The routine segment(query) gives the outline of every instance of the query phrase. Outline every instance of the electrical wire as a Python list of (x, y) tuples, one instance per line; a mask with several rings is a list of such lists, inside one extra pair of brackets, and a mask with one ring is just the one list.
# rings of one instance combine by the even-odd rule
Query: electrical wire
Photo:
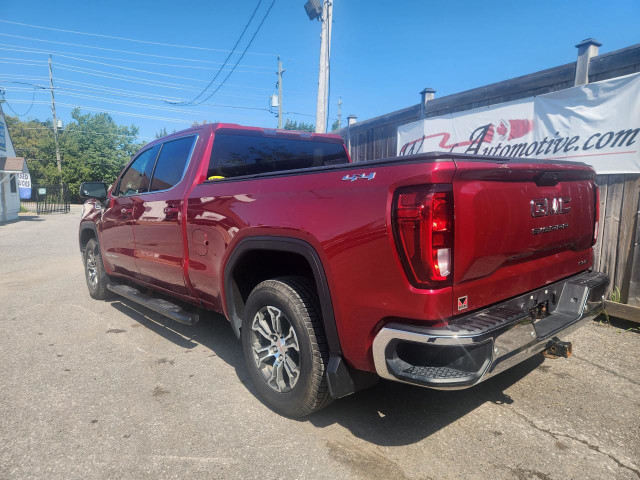
[[(81, 61), (93, 63), (100, 63), (98, 62), (92, 62), (84, 58), (76, 58), (80, 57), (96, 58), (129, 63), (153, 65), (168, 67), (185, 68), (205, 70), (216, 70), (221, 67), (215, 67), (192, 65), (186, 65), (144, 61), (136, 59), (137, 60), (121, 59), (117, 58), (82, 54), (70, 52), (49, 51), (38, 49), (30, 49), (9, 45), (0, 43), (0, 50), (3, 50), (20, 53), (43, 54), (54, 54), (59, 57), (72, 58)], [(261, 69), (263, 70), (243, 70), (242, 73), (271, 73), (267, 67), (263, 67), (243, 65), (243, 68), (248, 68)], [(223, 62), (214, 62), (221, 64)], [(125, 68), (119, 66), (117, 68)]]
[[(77, 108), (104, 113), (110, 113), (139, 118), (187, 124), (192, 124), (191, 120), (173, 118), (171, 117), (163, 117), (148, 115), (104, 109), (77, 104), (71, 104), (59, 102), (55, 105), (72, 108)], [(33, 104), (48, 105), (49, 102), (36, 100)], [(13, 103), (28, 103), (28, 101), (14, 100)]]
[[(182, 59), (179, 57), (170, 57), (165, 55), (151, 54), (125, 50), (79, 44), (75, 43), (41, 39), (37, 38), (3, 33), (0, 33), (1, 36), (39, 42), (50, 43), (69, 46), (105, 51), (108, 51), (133, 55), (149, 56), (159, 58)], [(272, 56), (271, 54), (256, 54), (259, 55), (267, 55)]]
[[(173, 82), (169, 82), (127, 75), (104, 71), (104, 70), (93, 69), (62, 63), (56, 63), (56, 68), (71, 71), (78, 73), (83, 73), (89, 75), (101, 76), (107, 78), (112, 78), (120, 80), (133, 81), (131, 82), (159, 86), (169, 88), (184, 87), (184, 85)], [(206, 80), (199, 79), (192, 77), (186, 77), (173, 75), (161, 74), (163, 76), (169, 76), (173, 78), (198, 82), (206, 82)], [(270, 89), (245, 85), (229, 84), (229, 86), (257, 90), (270, 91)]]
[[(79, 56), (83, 56), (91, 58), (97, 58), (115, 60), (138, 63), (147, 63), (139, 60), (119, 59), (115, 59), (111, 57), (105, 57), (98, 55), (94, 55), (88, 54), (54, 50), (49, 49), (45, 50), (34, 47), (25, 46), (0, 43), (1, 46), (8, 47), (26, 49), (33, 51), (33, 53), (56, 54), (70, 54)], [(177, 57), (162, 55), (150, 54), (139, 52), (134, 52), (114, 50), (117, 52), (133, 55), (153, 57), (154, 58), (160, 58), (172, 60), (179, 60), (187, 62), (201, 63), (215, 65), (220, 65), (223, 63), (214, 61), (181, 57)], [(245, 65), (245, 67), (258, 68), (266, 69), (267, 67), (252, 65)]]
[[(102, 93), (112, 93), (117, 95), (124, 94), (121, 96), (135, 96), (139, 98), (158, 100), (163, 100), (168, 97), (163, 94), (154, 94), (150, 93), (124, 89), (98, 84), (74, 81), (63, 78), (57, 77), (55, 82), (80, 87), (84, 87), (90, 90), (97, 90)], [(264, 95), (246, 94), (248, 93), (238, 94), (233, 92), (225, 93), (219, 95), (238, 98), (264, 98)], [(37, 80), (48, 81), (48, 77), (39, 77), (16, 75), (0, 73), (0, 77), (15, 78)], [(185, 88), (185, 90), (195, 91), (199, 91), (199, 88)], [(174, 97), (175, 101), (182, 101), (182, 98)], [(9, 83), (26, 83), (12, 81)], [(55, 86), (54, 90), (60, 88)], [(26, 84), (32, 85), (30, 82)]]
[[(258, 2), (248, 21), (244, 27), (241, 33), (233, 47), (231, 51), (227, 56), (223, 64), (209, 83), (198, 95), (188, 102), (184, 103), (184, 105), (189, 105), (199, 98), (208, 90), (218, 77), (223, 70), (226, 65), (246, 32), (249, 26), (253, 20), (263, 0), (258, 0)], [(174, 103), (172, 102), (166, 102), (169, 103)]]
[[(34, 28), (82, 35), (113, 39), (117, 40), (169, 47), (193, 49), (198, 50), (235, 53), (233, 50), (218, 49), (209, 47), (205, 47), (188, 45), (174, 44), (152, 41), (135, 39), (124, 37), (86, 32), (77, 31), (41, 26), (18, 22), (0, 19), (0, 22), (10, 24)], [(250, 54), (254, 55), (271, 56), (276, 56), (275, 54), (265, 53), (259, 53), (255, 52)]]
[(33, 90), (31, 103), (29, 106), (26, 112), (22, 114), (17, 113), (11, 106), (10, 103), (6, 100), (5, 95), (4, 89), (0, 89), (0, 93), (2, 97), (2, 102), (0, 102), (1, 103), (5, 103), (10, 110), (18, 117), (22, 117), (26, 116), (30, 112), (33, 107), (35, 99), (35, 96), (36, 88), (34, 85)]
[[(75, 125), (71, 128), (74, 130), (79, 130), (93, 135), (110, 136), (127, 136), (127, 134), (106, 133), (102, 132), (96, 132), (81, 128), (80, 126)], [(45, 131), (53, 133), (53, 130), (45, 126), (37, 127), (26, 127), (22, 126), (20, 130), (32, 130)], [(135, 135), (134, 138), (139, 139), (154, 139), (154, 137)], [(65, 130), (69, 129), (70, 126), (68, 125)]]
[[(91, 100), (97, 100), (102, 102), (127, 106), (143, 107), (149, 109), (191, 114), (194, 113), (205, 115), (211, 113), (206, 111), (197, 111), (182, 109), (175, 107), (153, 105), (145, 103), (109, 99), (99, 96), (91, 95), (80, 93), (70, 93), (62, 89), (57, 88), (56, 91), (59, 96), (68, 96)], [(267, 108), (235, 105), (217, 104), (206, 104), (207, 106), (211, 106), (217, 108), (225, 108), (246, 110), (269, 111)], [(20, 91), (17, 89), (12, 89), (15, 91)]]
[(207, 97), (203, 100), (191, 105), (198, 105), (208, 100), (219, 91), (222, 86), (226, 83), (227, 79), (231, 76), (238, 65), (242, 60), (253, 42), (265, 21), (269, 15), (274, 5), (276, 0), (272, 0), (272, 1), (268, 9), (250, 40), (231, 70), (216, 89)]

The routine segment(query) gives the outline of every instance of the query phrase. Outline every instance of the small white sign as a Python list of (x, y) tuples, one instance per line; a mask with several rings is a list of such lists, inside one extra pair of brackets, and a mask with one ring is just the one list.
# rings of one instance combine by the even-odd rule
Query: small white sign
[(46, 195), (46, 188), (39, 188), (38, 190), (38, 194), (41, 195)]

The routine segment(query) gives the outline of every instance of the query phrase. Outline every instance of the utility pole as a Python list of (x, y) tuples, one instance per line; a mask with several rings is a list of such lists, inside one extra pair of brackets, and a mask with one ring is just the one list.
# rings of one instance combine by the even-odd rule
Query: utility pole
[(316, 119), (316, 133), (326, 133), (326, 129), (328, 102), (329, 71), (331, 35), (332, 15), (333, 4), (332, 0), (323, 0), (323, 4), (321, 18), (321, 41), (319, 67)]
[(341, 97), (339, 97), (338, 102), (337, 119), (338, 125), (338, 129), (341, 128), (341, 124), (342, 112), (341, 108), (342, 106), (342, 102)]
[(52, 106), (51, 104), (53, 119), (53, 123), (55, 146), (56, 152), (57, 168), (59, 173), (63, 172), (62, 171), (61, 166), (61, 158), (58, 140), (58, 129), (56, 112), (55, 105), (54, 89), (52, 69), (52, 59), (50, 54), (49, 57), (48, 63), (49, 69), (50, 89)]
[(277, 73), (278, 77), (278, 84), (277, 82), (278, 90), (278, 129), (283, 129), (283, 117), (282, 112), (283, 114), (282, 97), (282, 75), (284, 71), (282, 68), (282, 62), (278, 55), (278, 69)]

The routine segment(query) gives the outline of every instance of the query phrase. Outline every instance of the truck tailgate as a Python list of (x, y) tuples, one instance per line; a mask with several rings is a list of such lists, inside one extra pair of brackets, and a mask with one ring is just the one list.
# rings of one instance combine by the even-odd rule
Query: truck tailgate
[(542, 162), (528, 163), (481, 161), (456, 161), (457, 168), (453, 183), (455, 226), (453, 282), (453, 310), (455, 314), (480, 308), (551, 283), (589, 268), (592, 262), (592, 244), (595, 218), (596, 198), (593, 170), (586, 166)]

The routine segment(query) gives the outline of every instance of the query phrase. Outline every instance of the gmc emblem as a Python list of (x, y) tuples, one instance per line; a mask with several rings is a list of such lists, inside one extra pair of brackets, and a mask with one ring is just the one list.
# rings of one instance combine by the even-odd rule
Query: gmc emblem
[(531, 212), (531, 217), (539, 217), (551, 215), (565, 214), (570, 212), (571, 207), (566, 205), (572, 201), (570, 197), (555, 197), (551, 198), (539, 198), (530, 200)]

